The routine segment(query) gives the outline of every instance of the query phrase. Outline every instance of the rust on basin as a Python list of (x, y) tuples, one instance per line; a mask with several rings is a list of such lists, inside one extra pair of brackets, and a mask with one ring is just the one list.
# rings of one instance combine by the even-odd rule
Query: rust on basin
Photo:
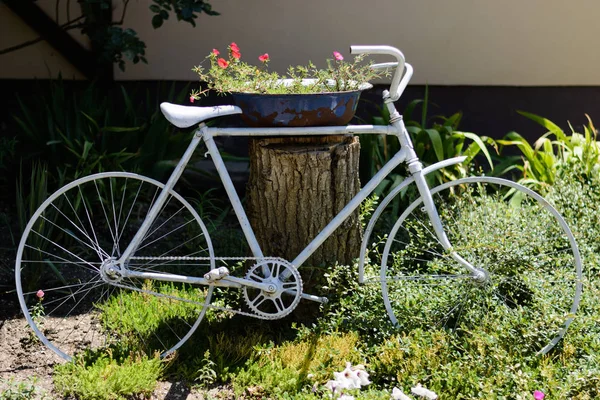
[(241, 108), (243, 112), (241, 117), (246, 124), (253, 127), (271, 127), (275, 126), (286, 127), (297, 127), (343, 125), (348, 124), (355, 113), (360, 94), (360, 90), (355, 91), (309, 94), (286, 94), (278, 95), (243, 93), (232, 93), (235, 104)]

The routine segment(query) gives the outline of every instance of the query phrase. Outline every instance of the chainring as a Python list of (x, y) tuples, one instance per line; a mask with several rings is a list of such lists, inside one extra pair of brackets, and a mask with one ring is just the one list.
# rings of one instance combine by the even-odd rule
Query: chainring
[(245, 279), (264, 284), (268, 284), (272, 290), (268, 291), (246, 286), (243, 289), (244, 299), (248, 307), (260, 318), (269, 320), (283, 318), (292, 312), (298, 304), (301, 298), (303, 288), (301, 276), (297, 268), (290, 263), (282, 259), (265, 259), (252, 266), (245, 276)]

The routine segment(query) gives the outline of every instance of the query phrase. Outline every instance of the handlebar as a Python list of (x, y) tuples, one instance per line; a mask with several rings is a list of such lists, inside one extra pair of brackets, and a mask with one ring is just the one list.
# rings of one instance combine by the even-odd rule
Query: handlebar
[(408, 84), (413, 73), (413, 69), (411, 65), (405, 62), (405, 57), (401, 51), (391, 46), (383, 46), (379, 45), (375, 46), (350, 46), (350, 54), (382, 54), (392, 56), (396, 58), (397, 62), (390, 62), (371, 65), (373, 69), (379, 69), (396, 67), (390, 87), (390, 93), (389, 98), (393, 101), (398, 100)]

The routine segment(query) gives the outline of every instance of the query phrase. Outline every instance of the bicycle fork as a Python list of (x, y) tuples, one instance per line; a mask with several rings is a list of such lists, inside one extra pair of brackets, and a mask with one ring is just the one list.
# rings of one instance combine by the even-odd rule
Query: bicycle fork
[(415, 152), (409, 135), (402, 118), (391, 100), (387, 99), (385, 100), (390, 116), (390, 122), (396, 129), (398, 139), (402, 148), (407, 151), (407, 164), (409, 172), (413, 178), (423, 202), (423, 206), (428, 216), (434, 230), (436, 236), (442, 246), (450, 255), (453, 259), (468, 270), (476, 281), (481, 282), (485, 282), (488, 277), (486, 272), (474, 266), (462, 257), (454, 250), (447, 236), (432, 197), (430, 189), (423, 173), (423, 167)]

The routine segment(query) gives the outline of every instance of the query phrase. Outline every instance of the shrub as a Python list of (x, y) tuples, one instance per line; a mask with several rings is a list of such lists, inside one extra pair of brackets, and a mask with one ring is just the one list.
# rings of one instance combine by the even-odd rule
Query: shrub
[(577, 133), (570, 123), (571, 135), (566, 134), (561, 128), (551, 121), (534, 114), (519, 111), (519, 113), (546, 128), (548, 132), (535, 141), (533, 147), (521, 135), (515, 132), (509, 132), (504, 139), (496, 141), (502, 146), (517, 146), (523, 156), (516, 156), (504, 157), (504, 161), (496, 166), (493, 174), (502, 175), (514, 170), (519, 171), (518, 178), (520, 183), (542, 193), (547, 193), (556, 180), (561, 167), (570, 162), (575, 162), (581, 165), (585, 174), (598, 173), (600, 166), (600, 143), (596, 141), (597, 132), (590, 117), (586, 115), (588, 122), (587, 126), (583, 126), (583, 134)]
[(577, 159), (572, 159), (557, 168), (555, 181), (548, 194), (548, 198), (557, 208), (569, 225), (577, 240), (579, 249), (582, 254), (585, 271), (596, 274), (600, 268), (600, 173), (596, 170), (591, 171)]

